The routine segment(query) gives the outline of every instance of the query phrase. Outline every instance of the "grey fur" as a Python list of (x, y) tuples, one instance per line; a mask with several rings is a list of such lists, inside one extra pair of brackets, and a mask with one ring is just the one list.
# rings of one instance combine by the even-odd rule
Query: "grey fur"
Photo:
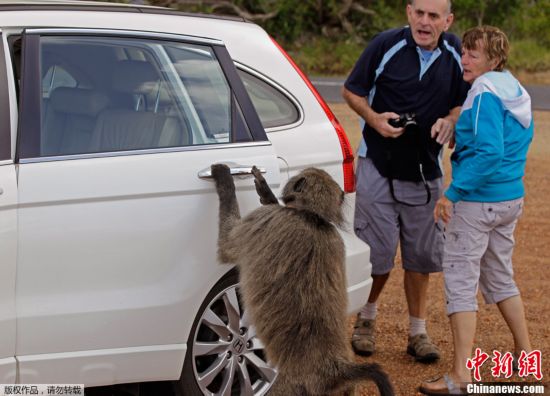
[(386, 374), (375, 364), (355, 363), (346, 332), (346, 319), (347, 299), (344, 267), (345, 251), (344, 243), (334, 224), (341, 224), (343, 220), (341, 208), (344, 194), (337, 183), (324, 171), (311, 167), (289, 180), (283, 190), (282, 200), (288, 206), (281, 206), (258, 170), (254, 169), (256, 189), (263, 205), (241, 220), (233, 180), (227, 165), (217, 164), (211, 167), (220, 201), (218, 255), (221, 262), (238, 264), (242, 294), (247, 311), (265, 348), (269, 361), (277, 367), (279, 374), (269, 394), (276, 396), (309, 395), (330, 395), (340, 392), (353, 392), (354, 384), (366, 380), (374, 380), (383, 396), (394, 394)]

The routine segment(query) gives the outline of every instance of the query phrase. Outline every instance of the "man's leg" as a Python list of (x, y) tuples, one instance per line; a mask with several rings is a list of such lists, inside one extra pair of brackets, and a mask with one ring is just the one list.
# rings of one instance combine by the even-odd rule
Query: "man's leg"
[(382, 275), (372, 275), (373, 281), (367, 304), (365, 304), (357, 316), (352, 337), (352, 347), (355, 353), (364, 356), (369, 356), (373, 354), (375, 350), (375, 321), (377, 313), (377, 301), (389, 277), (389, 273)]
[(387, 180), (380, 175), (370, 159), (359, 157), (356, 171), (357, 179), (357, 188), (354, 227), (356, 235), (370, 246), (373, 284), (366, 304), (358, 314), (352, 339), (353, 350), (358, 354), (369, 356), (374, 352), (375, 338), (374, 338), (377, 309), (376, 303), (389, 277), (397, 249), (399, 234), (399, 225), (397, 218), (396, 206), (389, 191)]
[(429, 280), (429, 274), (420, 273), (408, 270), (405, 270), (404, 281), (404, 285), (409, 314), (410, 316), (421, 319), (427, 319), (427, 295)]
[[(426, 327), (429, 274), (433, 272), (438, 272), (442, 270), (443, 235), (442, 228), (434, 222), (433, 216), (434, 198), (428, 204), (414, 207), (402, 206), (399, 214), (401, 222), (400, 236), (404, 275), (404, 287), (409, 313), (409, 339), (407, 352), (421, 362), (430, 363), (440, 358), (440, 352), (427, 335)], [(395, 185), (396, 191), (404, 197), (407, 202), (421, 202), (425, 198), (426, 192), (422, 183), (402, 182)], [(439, 197), (441, 189), (441, 179), (437, 179), (428, 182), (431, 190), (432, 197)]]
[(368, 299), (368, 303), (376, 303), (386, 283), (389, 278), (389, 273), (382, 275), (372, 275), (373, 281), (372, 287)]
[(427, 295), (429, 280), (429, 274), (420, 273), (408, 270), (405, 270), (404, 282), (410, 320), (410, 327), (409, 340), (407, 352), (416, 358), (416, 360), (425, 363), (430, 363), (440, 359), (440, 354), (439, 349), (434, 345), (428, 336), (426, 330), (427, 306)]

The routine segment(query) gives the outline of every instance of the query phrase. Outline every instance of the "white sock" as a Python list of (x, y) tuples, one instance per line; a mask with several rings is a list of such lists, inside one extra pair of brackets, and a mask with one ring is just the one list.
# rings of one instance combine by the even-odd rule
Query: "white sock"
[(360, 314), (361, 318), (366, 319), (375, 319), (377, 314), (377, 305), (375, 301), (375, 303), (371, 303), (367, 302), (368, 303), (364, 305), (360, 311)]
[(425, 334), (426, 332), (426, 320), (411, 316), (409, 316), (410, 331), (409, 332), (410, 336), (412, 337), (419, 334)]

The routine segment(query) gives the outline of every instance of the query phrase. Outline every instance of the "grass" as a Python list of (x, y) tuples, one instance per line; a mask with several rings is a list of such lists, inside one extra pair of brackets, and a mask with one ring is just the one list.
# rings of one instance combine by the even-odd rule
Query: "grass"
[[(285, 45), (288, 51), (296, 62), (308, 75), (327, 76), (345, 76), (349, 74), (363, 50), (365, 45), (351, 39), (336, 41), (332, 38), (320, 37), (315, 37), (309, 40)], [(514, 74), (518, 76), (524, 84), (550, 84), (550, 49), (538, 43), (534, 40), (527, 40), (519, 40), (511, 42), (511, 48), (508, 65)]]
[(288, 51), (296, 62), (307, 74), (312, 75), (340, 76), (349, 74), (354, 65), (364, 48), (364, 44), (351, 40), (345, 40), (337, 41), (324, 37), (315, 37), (307, 41), (296, 44), (292, 44), (288, 46)]
[(550, 49), (539, 44), (534, 40), (519, 40), (511, 43), (511, 48), (509, 60), (509, 65), (511, 69), (516, 71), (537, 72), (541, 72), (550, 71)]

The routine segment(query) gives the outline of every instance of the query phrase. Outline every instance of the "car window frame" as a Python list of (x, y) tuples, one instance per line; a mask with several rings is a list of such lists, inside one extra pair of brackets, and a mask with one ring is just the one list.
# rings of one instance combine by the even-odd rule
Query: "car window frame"
[(3, 41), (3, 35), (0, 30), (0, 90), (3, 94), (0, 94), (0, 161), (4, 161), (11, 160), (11, 134), (10, 113), (9, 90), (4, 44)]
[(280, 84), (268, 77), (264, 74), (240, 62), (235, 62), (235, 65), (238, 70), (248, 74), (256, 78), (271, 88), (279, 93), (284, 97), (296, 108), (298, 115), (298, 119), (291, 123), (265, 128), (265, 132), (269, 133), (292, 129), (303, 124), (305, 118), (304, 115), (304, 111), (302, 105), (294, 95)]
[[(237, 73), (234, 63), (222, 41), (215, 39), (167, 33), (126, 31), (125, 30), (68, 28), (33, 28), (26, 29), (21, 33), (22, 47), (20, 97), (18, 133), (18, 139), (16, 153), (16, 161), (20, 163), (67, 159), (90, 158), (182, 151), (222, 148), (236, 144), (265, 144), (270, 142), (244, 85)], [(62, 155), (54, 157), (40, 156), (41, 104), (41, 84), (40, 41), (43, 36), (86, 36), (128, 38), (134, 38), (150, 40), (160, 40), (209, 46), (217, 59), (230, 89), (232, 107), (231, 112), (232, 128), (231, 141), (227, 143), (220, 143), (192, 146), (185, 146), (91, 153)], [(36, 117), (23, 116), (27, 114), (39, 114)]]

